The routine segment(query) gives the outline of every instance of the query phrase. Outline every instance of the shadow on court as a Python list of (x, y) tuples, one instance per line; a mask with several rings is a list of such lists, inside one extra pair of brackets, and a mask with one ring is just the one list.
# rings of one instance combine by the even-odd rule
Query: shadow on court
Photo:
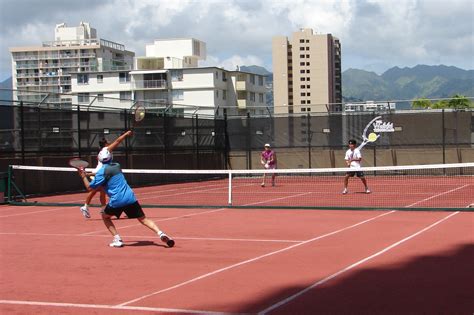
[(159, 244), (152, 241), (124, 241), (124, 246), (126, 247), (128, 246), (133, 247), (137, 247), (154, 246), (168, 248), (167, 246), (163, 244)]
[[(294, 300), (275, 309), (269, 314), (352, 314), (356, 313), (371, 314), (471, 314), (474, 309), (474, 300), (471, 295), (474, 290), (474, 275), (472, 268), (474, 261), (474, 244), (464, 244), (448, 252), (443, 252), (438, 255), (422, 256), (410, 261), (400, 264), (395, 264), (389, 268), (370, 268), (342, 275), (308, 291)], [(261, 311), (305, 289), (307, 286), (294, 286), (283, 288), (255, 301), (249, 301), (240, 309), (235, 311), (244, 313)], [(318, 268), (318, 262), (314, 261), (314, 268)], [(288, 272), (294, 272), (289, 267)], [(314, 279), (313, 283), (317, 281), (322, 279)]]

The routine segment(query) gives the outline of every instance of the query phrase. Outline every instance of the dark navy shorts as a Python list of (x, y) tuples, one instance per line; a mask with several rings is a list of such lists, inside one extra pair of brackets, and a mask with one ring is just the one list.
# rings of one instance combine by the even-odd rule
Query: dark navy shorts
[(348, 172), (345, 174), (351, 177), (358, 176), (356, 177), (361, 178), (365, 177), (365, 176), (364, 172), (360, 171), (355, 171), (351, 172)]
[(119, 218), (124, 211), (128, 218), (140, 218), (146, 216), (137, 200), (135, 203), (121, 207), (116, 208), (109, 206), (108, 204), (104, 210), (104, 213)]

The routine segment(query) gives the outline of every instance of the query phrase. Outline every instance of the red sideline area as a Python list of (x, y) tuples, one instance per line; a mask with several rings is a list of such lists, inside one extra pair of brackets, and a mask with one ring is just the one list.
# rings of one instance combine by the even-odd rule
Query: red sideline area
[(111, 236), (107, 234), (95, 208), (89, 220), (83, 219), (77, 207), (28, 207), (0, 206), (0, 256), (1, 260), (0, 291), (0, 314), (141, 314), (172, 313), (177, 314), (250, 313), (269, 314), (428, 313), (470, 314), (474, 309), (472, 264), (474, 260), (473, 212), (326, 211), (235, 209), (145, 209), (148, 215), (164, 230), (176, 238), (176, 246), (171, 249), (165, 248), (158, 238), (134, 220), (122, 219), (115, 221), (126, 244), (124, 248), (109, 248)]

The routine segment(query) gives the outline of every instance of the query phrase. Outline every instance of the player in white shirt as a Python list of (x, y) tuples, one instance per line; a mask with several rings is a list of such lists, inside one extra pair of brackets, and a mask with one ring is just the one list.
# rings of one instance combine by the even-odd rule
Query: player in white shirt
[(348, 186), (349, 178), (356, 176), (360, 178), (365, 187), (365, 192), (370, 193), (364, 173), (361, 171), (356, 171), (361, 167), (361, 163), (362, 157), (360, 150), (356, 147), (357, 143), (356, 140), (349, 140), (348, 144), (349, 148), (346, 152), (345, 157), (346, 164), (350, 168), (354, 170), (347, 172), (344, 181), (344, 187), (343, 194), (348, 194)]

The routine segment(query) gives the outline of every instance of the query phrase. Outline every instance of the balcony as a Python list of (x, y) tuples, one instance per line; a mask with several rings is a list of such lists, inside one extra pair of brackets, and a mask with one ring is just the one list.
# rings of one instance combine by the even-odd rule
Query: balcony
[(247, 81), (236, 81), (236, 90), (239, 91), (244, 91), (248, 89)]
[(237, 105), (239, 109), (246, 109), (247, 105), (247, 100), (245, 99), (238, 99), (237, 101)]
[(133, 88), (136, 89), (163, 89), (167, 88), (167, 81), (165, 80), (140, 80), (138, 81), (134, 81), (133, 84)]

